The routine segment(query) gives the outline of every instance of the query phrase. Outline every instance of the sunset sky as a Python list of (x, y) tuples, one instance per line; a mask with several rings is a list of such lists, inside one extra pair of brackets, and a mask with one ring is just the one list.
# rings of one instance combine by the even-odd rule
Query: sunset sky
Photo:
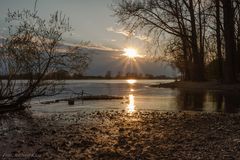
[[(130, 46), (135, 47), (142, 46), (142, 44), (146, 39), (140, 35), (136, 35), (135, 38), (127, 39), (126, 37), (126, 33), (123, 31), (121, 26), (117, 24), (117, 18), (113, 17), (113, 13), (110, 6), (114, 2), (111, 0), (38, 0), (37, 5), (38, 10), (40, 15), (44, 17), (48, 17), (52, 13), (55, 11), (61, 11), (69, 17), (70, 17), (70, 23), (73, 28), (72, 34), (70, 36), (69, 34), (65, 36), (65, 40), (72, 42), (77, 43), (82, 40), (86, 41), (90, 41), (97, 45), (102, 45), (106, 47), (115, 48), (124, 48)], [(4, 22), (4, 17), (6, 17), (8, 9), (12, 10), (16, 10), (25, 8), (29, 9), (33, 9), (35, 0), (0, 0), (1, 4), (0, 6), (1, 22), (2, 26)], [(2, 28), (0, 33), (3, 33), (4, 28)]]
[[(111, 10), (111, 6), (114, 0), (37, 0), (37, 8), (39, 12), (39, 15), (45, 18), (48, 18), (50, 14), (56, 11), (61, 11), (65, 14), (70, 18), (70, 23), (73, 29), (70, 33), (64, 35), (65, 42), (78, 44), (81, 41), (91, 41), (92, 44), (102, 51), (101, 52), (97, 51), (103, 56), (92, 56), (94, 57), (89, 69), (89, 74), (104, 74), (109, 67), (113, 69), (115, 73), (120, 70), (122, 70), (122, 66), (118, 64), (118, 67), (111, 65), (113, 64), (117, 64), (116, 60), (119, 55), (120, 54), (124, 55), (124, 51), (127, 48), (135, 48), (141, 56), (139, 56), (139, 59), (147, 54), (144, 50), (145, 43), (150, 41), (142, 35), (138, 34), (135, 35), (130, 38), (127, 36), (127, 32), (122, 29), (124, 28), (117, 23), (117, 18), (113, 16), (113, 11)], [(7, 30), (7, 25), (4, 20), (7, 15), (8, 9), (13, 10), (34, 9), (35, 0), (0, 0), (0, 36), (6, 36)], [(141, 59), (142, 65), (142, 72), (152, 73), (156, 75), (163, 74), (171, 75), (173, 74), (172, 70), (168, 67), (163, 67), (163, 65), (158, 63), (152, 63), (148, 61), (146, 62)], [(111, 51), (111, 56), (108, 55), (109, 51)]]

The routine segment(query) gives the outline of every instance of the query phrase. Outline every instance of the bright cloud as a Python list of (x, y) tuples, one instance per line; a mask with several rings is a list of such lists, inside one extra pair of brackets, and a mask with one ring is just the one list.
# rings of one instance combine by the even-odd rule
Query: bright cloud
[(106, 30), (110, 32), (112, 32), (123, 35), (127, 37), (133, 36), (133, 37), (142, 41), (150, 42), (152, 40), (148, 37), (143, 35), (136, 35), (135, 33), (131, 33), (127, 31), (122, 28), (118, 29), (116, 29), (112, 27), (108, 27)]
[(115, 29), (112, 27), (108, 27), (106, 30), (110, 32), (115, 32), (113, 33), (121, 34), (127, 37), (128, 37), (132, 34), (131, 33), (126, 31), (122, 29)]

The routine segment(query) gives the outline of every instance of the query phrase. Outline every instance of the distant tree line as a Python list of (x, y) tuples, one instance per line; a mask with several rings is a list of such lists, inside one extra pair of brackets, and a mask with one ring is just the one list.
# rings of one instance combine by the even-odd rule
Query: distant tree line
[[(96, 76), (90, 75), (85, 75), (82, 73), (77, 73), (77, 72), (72, 74), (68, 71), (63, 69), (59, 69), (58, 71), (52, 72), (49, 73), (44, 76), (44, 80), (72, 80), (91, 79), (169, 79), (178, 78), (176, 77), (171, 77), (164, 75), (156, 75), (145, 73), (147, 74), (137, 73), (132, 73), (128, 72), (125, 74), (124, 74), (121, 72), (119, 72), (115, 75), (113, 75), (111, 71), (107, 71), (105, 75), (100, 75)], [(32, 78), (33, 79), (38, 79), (38, 75), (36, 73), (35, 75), (31, 73), (26, 73), (24, 74), (17, 74), (12, 76), (12, 79), (17, 80), (28, 80)], [(0, 79), (5, 80), (7, 80), (9, 76), (5, 75), (0, 75)]]
[(119, 19), (119, 22), (124, 25), (126, 30), (133, 34), (136, 32), (140, 32), (151, 38), (151, 48), (154, 48), (154, 51), (158, 52), (163, 41), (169, 42), (165, 46), (165, 51), (164, 56), (160, 56), (161, 60), (166, 60), (179, 69), (183, 76), (183, 80), (199, 81), (203, 81), (213, 77), (224, 83), (233, 83), (237, 82), (240, 71), (240, 0), (133, 0), (116, 0), (112, 7), (115, 14)]
[(111, 71), (107, 71), (105, 75), (105, 78), (120, 79), (132, 79), (130, 78), (137, 79), (167, 79), (176, 78), (174, 77), (169, 77), (165, 75), (159, 75), (155, 76), (155, 75), (147, 73), (143, 74), (143, 73), (130, 72), (126, 72), (125, 74), (120, 71), (114, 76), (113, 76)]

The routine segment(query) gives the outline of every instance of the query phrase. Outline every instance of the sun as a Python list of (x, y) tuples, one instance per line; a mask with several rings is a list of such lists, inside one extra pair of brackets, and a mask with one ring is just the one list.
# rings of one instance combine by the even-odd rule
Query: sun
[(124, 48), (124, 54), (122, 54), (128, 57), (128, 58), (133, 59), (137, 57), (141, 57), (138, 53), (136, 49), (132, 48)]

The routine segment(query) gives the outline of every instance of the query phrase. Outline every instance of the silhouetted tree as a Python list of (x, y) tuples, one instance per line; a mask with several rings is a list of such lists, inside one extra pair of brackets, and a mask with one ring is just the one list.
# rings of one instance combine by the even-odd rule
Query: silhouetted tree
[(217, 49), (217, 53), (218, 69), (218, 79), (222, 81), (223, 79), (223, 63), (222, 48), (221, 31), (221, 24), (222, 26), (221, 19), (221, 14), (220, 9), (221, 11), (220, 4), (220, 0), (215, 0), (216, 16), (215, 15), (216, 19), (216, 39)]
[(111, 71), (107, 71), (105, 75), (105, 78), (109, 78), (108, 79), (112, 78), (112, 72)]
[(122, 76), (123, 76), (121, 71), (120, 71), (116, 74), (116, 78), (122, 78)]
[(224, 72), (225, 76), (224, 77), (224, 81), (227, 83), (232, 83), (236, 82), (236, 50), (235, 31), (235, 26), (234, 17), (235, 13), (233, 5), (233, 0), (222, 0), (223, 5), (224, 23), (224, 31), (225, 49), (225, 57)]
[[(180, 41), (184, 64), (186, 70), (183, 72), (186, 74), (185, 78), (190, 80), (199, 81), (205, 80), (205, 51), (206, 31), (207, 16), (206, 11), (210, 2), (198, 0), (199, 1), (187, 0), (138, 0), (134, 1), (130, 0), (120, 0), (113, 8), (115, 15), (119, 18), (119, 22), (126, 26), (126, 29), (131, 33), (138, 31), (146, 33), (146, 35), (151, 37), (153, 41), (152, 43), (158, 46), (159, 43), (163, 34), (170, 36), (177, 37)], [(191, 71), (187, 70), (191, 69)]]
[(166, 46), (164, 58), (160, 57), (162, 59), (169, 61), (174, 66), (178, 68), (182, 73), (185, 80), (201, 81), (205, 80), (205, 67), (212, 61), (217, 60), (218, 68), (218, 79), (226, 83), (236, 83), (240, 70), (240, 4), (239, 0), (216, 0), (212, 1), (208, 0), (134, 0), (118, 0), (113, 7), (114, 14), (119, 18), (119, 22), (125, 26), (125, 28), (129, 33), (134, 35), (136, 32), (140, 32), (151, 38), (151, 45), (160, 48), (159, 45), (165, 36), (169, 42)]
[[(0, 109), (17, 109), (24, 108), (24, 104), (33, 98), (39, 96), (56, 94), (56, 86), (59, 82), (55, 80), (51, 81), (46, 79), (47, 75), (50, 73), (56, 72), (63, 69), (80, 72), (86, 68), (89, 60), (86, 54), (79, 52), (79, 48), (75, 47), (67, 49), (64, 51), (58, 49), (63, 33), (67, 32), (71, 30), (68, 19), (60, 12), (57, 12), (51, 15), (49, 20), (45, 20), (38, 16), (38, 11), (24, 10), (22, 11), (9, 11), (8, 16), (6, 20), (10, 23), (9, 32), (9, 36), (1, 48), (0, 61), (0, 74), (5, 78), (0, 80)], [(16, 80), (16, 75), (27, 75), (27, 81)]]

